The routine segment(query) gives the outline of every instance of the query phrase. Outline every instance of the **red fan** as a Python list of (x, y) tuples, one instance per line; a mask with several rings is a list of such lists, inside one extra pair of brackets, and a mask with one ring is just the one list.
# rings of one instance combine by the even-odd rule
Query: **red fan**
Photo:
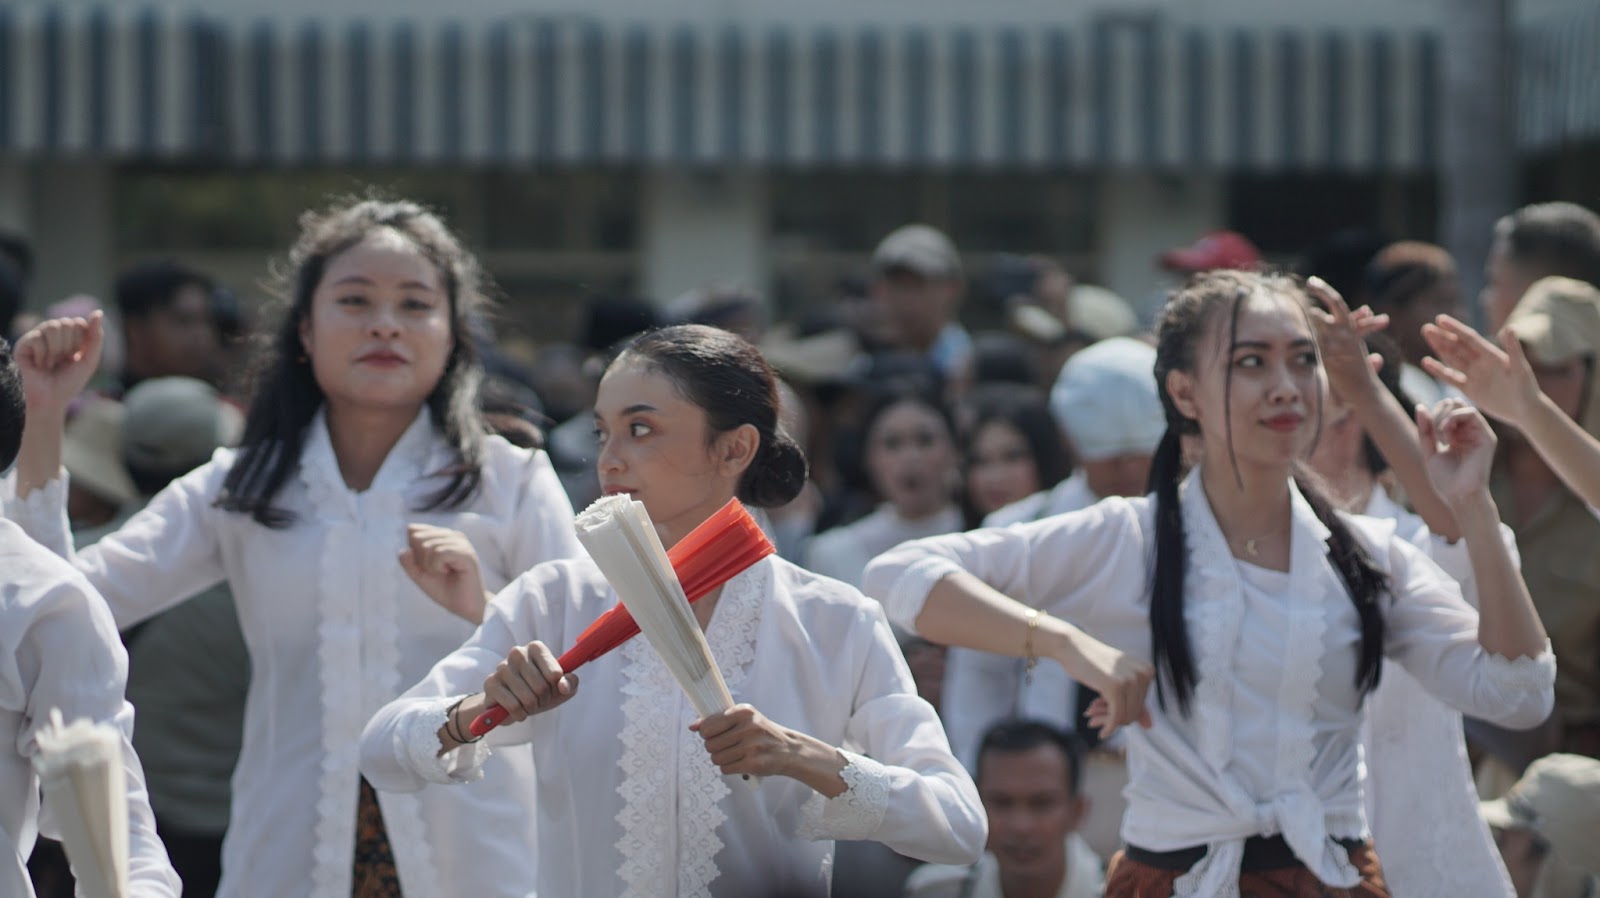
[[(705, 520), (667, 552), (672, 567), (690, 602), (697, 601), (761, 559), (775, 552), (775, 548), (745, 507), (735, 497)], [(625, 607), (620, 603), (596, 619), (557, 661), (563, 671), (570, 672), (619, 646), (639, 633), (640, 628)], [(509, 714), (503, 707), (494, 706), (480, 714), (469, 726), (473, 736), (482, 736), (504, 721)]]

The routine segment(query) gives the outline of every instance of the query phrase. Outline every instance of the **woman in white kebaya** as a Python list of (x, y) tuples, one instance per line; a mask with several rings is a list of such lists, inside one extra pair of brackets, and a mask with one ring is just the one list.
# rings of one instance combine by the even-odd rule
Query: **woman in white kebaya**
[[(1402, 666), (1386, 660), (1378, 686), (1366, 701), (1362, 737), (1366, 769), (1365, 808), (1387, 883), (1395, 894), (1412, 898), (1454, 898), (1461, 895), (1511, 896), (1512, 884), (1488, 827), (1478, 812), (1478, 797), (1466, 751), (1461, 713), (1433, 696)], [(1322, 427), (1307, 464), (1327, 485), (1330, 501), (1341, 510), (1382, 520), (1394, 526), (1395, 535), (1417, 547), (1459, 584), (1464, 598), (1476, 607), (1477, 592), (1468, 545), (1447, 503), (1438, 495), (1427, 475), (1421, 447), (1404, 409), (1410, 400), (1401, 389), (1399, 350), (1379, 338), (1371, 338), (1373, 354), (1358, 332), (1359, 323), (1336, 295), (1318, 295), (1328, 311), (1313, 314), (1330, 386)], [(1419, 512), (1409, 511), (1391, 497), (1380, 477), (1391, 474)], [(1502, 540), (1515, 560), (1515, 539), (1508, 527), (1500, 526)]]
[[(362, 740), (362, 771), (378, 788), (414, 792), (429, 783), (471, 783), (492, 759), (531, 742), (538, 776), (540, 894), (551, 896), (824, 896), (829, 890), (835, 839), (877, 840), (908, 856), (943, 863), (970, 863), (982, 853), (987, 823), (972, 781), (952, 755), (933, 708), (918, 697), (881, 608), (854, 588), (768, 556), (694, 604), (695, 614), (737, 705), (728, 712), (700, 719), (649, 642), (637, 637), (569, 675), (555, 658), (618, 599), (594, 563), (586, 559), (541, 564), (496, 596), (479, 631), (417, 685), (373, 717)], [(805, 462), (796, 444), (777, 430), (777, 384), (755, 348), (732, 334), (701, 326), (679, 326), (642, 335), (613, 364), (600, 384), (594, 415), (601, 445), (597, 473), (606, 494), (629, 494), (645, 505), (665, 545), (672, 545), (735, 496), (757, 508), (791, 501), (805, 481)], [(481, 741), (463, 742), (474, 716), (495, 704), (510, 711), (510, 720)], [(492, 820), (469, 823), (466, 831), (486, 845), (503, 837)]]
[[(1494, 438), (1480, 416), (1464, 406), (1444, 407), (1417, 420), (1431, 478), (1461, 523), (1482, 605), (1474, 612), (1452, 579), (1388, 525), (1339, 513), (1295, 474), (1296, 463), (1315, 438), (1325, 385), (1303, 288), (1284, 277), (1213, 271), (1177, 291), (1162, 314), (1155, 371), (1169, 426), (1153, 461), (1151, 497), (1112, 500), (1039, 522), (928, 539), (889, 551), (867, 569), (867, 591), (927, 638), (993, 651), (1052, 658), (1104, 697), (1093, 719), (1108, 730), (1129, 723), (1129, 804), (1122, 831), (1128, 847), (1111, 862), (1105, 893), (1113, 898), (1137, 895), (1387, 895), (1362, 809), (1360, 734), (1362, 697), (1376, 685), (1384, 658), (1398, 663), (1435, 695), (1464, 711), (1516, 727), (1543, 721), (1552, 706), (1553, 658), (1516, 567), (1502, 542), (1486, 484)], [(1195, 438), (1198, 466), (1183, 478), (1181, 439)]]
[[(476, 262), (436, 217), (410, 202), (360, 201), (307, 216), (291, 254), (286, 290), (290, 304), (248, 415), (243, 444), (170, 485), (123, 527), (75, 556), (76, 565), (105, 597), (119, 626), (129, 626), (225, 579), (234, 595), (253, 667), (219, 895), (270, 898), (360, 896), (526, 896), (535, 875), (531, 757), (509, 753), (485, 765), (483, 781), (462, 789), (376, 796), (357, 773), (358, 742), (364, 721), (468, 637), (486, 596), (538, 562), (580, 554), (566, 498), (548, 461), (488, 433), (478, 402), (482, 373), (465, 324), (483, 302)], [(25, 338), (28, 423), (11, 514), (42, 542), (69, 556), (59, 465), (63, 410), (96, 367), (100, 333), (99, 318), (50, 321)], [(415, 568), (417, 554), (431, 556), (436, 530), (421, 530), (408, 542), (406, 522), (465, 531), (485, 571), (448, 611), (410, 582), (398, 558)], [(466, 835), (476, 825), (499, 833), (493, 841)]]

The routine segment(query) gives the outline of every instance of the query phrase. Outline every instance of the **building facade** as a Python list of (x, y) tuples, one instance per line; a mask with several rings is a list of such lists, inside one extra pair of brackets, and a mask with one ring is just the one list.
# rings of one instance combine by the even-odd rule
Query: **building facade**
[[(977, 271), (992, 252), (1042, 253), (1148, 307), (1162, 286), (1153, 256), (1215, 227), (1239, 228), (1279, 258), (1347, 224), (1374, 224), (1398, 236), (1434, 238), (1440, 209), (1442, 67), (1453, 0), (1324, 4), (1228, 0), (1129, 4), (1020, 0), (993, 2), (619, 2), (577, 5), (466, 0), (447, 8), (416, 2), (275, 3), (269, 15), (240, 0), (184, 7), (60, 2), (0, 6), (0, 224), (31, 235), (39, 257), (35, 302), (105, 289), (119, 264), (156, 253), (189, 259), (259, 299), (264, 257), (285, 247), (297, 213), (327, 195), (380, 186), (437, 204), (468, 234), (507, 294), (510, 317), (549, 335), (571, 327), (583, 296), (626, 293), (664, 300), (704, 282), (746, 282), (764, 290), (787, 312), (828, 295), (840, 278), (861, 274), (875, 240), (904, 221), (925, 220), (951, 231)], [(1548, 0), (1522, 8), (1512, 123), (1537, 191), (1594, 203), (1594, 148), (1600, 140), (1600, 9)]]

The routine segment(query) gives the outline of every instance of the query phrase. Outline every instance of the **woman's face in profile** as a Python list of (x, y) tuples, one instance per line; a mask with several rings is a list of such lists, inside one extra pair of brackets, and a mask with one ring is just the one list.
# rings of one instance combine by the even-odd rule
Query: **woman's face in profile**
[(606, 373), (598, 387), (594, 416), (598, 445), (597, 472), (603, 494), (625, 493), (644, 503), (653, 522), (665, 533), (682, 535), (734, 496), (739, 474), (729, 469), (718, 450), (724, 435), (712, 440), (705, 410), (682, 396), (668, 375), (653, 366), (625, 357)]

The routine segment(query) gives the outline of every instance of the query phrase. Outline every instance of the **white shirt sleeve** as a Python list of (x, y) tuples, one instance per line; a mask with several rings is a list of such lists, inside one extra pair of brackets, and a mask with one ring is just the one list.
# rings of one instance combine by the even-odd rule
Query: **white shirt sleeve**
[(981, 737), (993, 724), (1020, 711), (1017, 701), (1021, 684), (1022, 660), (960, 647), (952, 647), (948, 650), (940, 707), (941, 717), (954, 753), (969, 771), (976, 772), (976, 757)]
[(225, 579), (213, 503), (231, 461), (231, 452), (224, 461), (214, 460), (171, 483), (122, 526), (81, 552), (74, 552), (66, 512), (66, 477), (64, 473), (23, 500), (14, 500), (7, 506), (13, 520), (37, 541), (71, 563), (86, 576), (110, 608), (119, 628), (126, 628), (173, 606)]
[(1388, 564), (1393, 600), (1386, 612), (1386, 655), (1400, 664), (1433, 695), (1466, 714), (1512, 728), (1533, 727), (1547, 718), (1552, 710), (1555, 661), (1548, 644), (1538, 657), (1510, 659), (1486, 652), (1478, 642), (1479, 615), (1463, 598), (1457, 583), (1423, 552), (1397, 536), (1389, 541)]
[[(82, 718), (115, 726), (120, 729), (128, 811), (128, 873), (131, 898), (178, 898), (181, 886), (156, 831), (141, 766), (131, 741), (135, 710), (124, 698), (127, 658), (108, 612), (86, 584), (79, 580), (66, 580), (40, 601), (41, 609), (18, 647), (15, 662), (22, 681), (28, 689), (28, 724), (18, 735), (18, 750), (29, 759), (38, 754), (37, 732), (50, 718), (50, 709), (59, 709), (67, 722)], [(47, 835), (58, 836), (55, 822), (42, 812), (39, 829)]]
[(932, 706), (915, 694), (914, 684), (880, 608), (864, 605), (859, 627), (871, 633), (872, 644), (867, 650), (844, 743), (857, 750), (842, 749), (848, 763), (842, 775), (849, 788), (831, 800), (815, 793), (803, 807), (799, 835), (811, 839), (876, 840), (905, 856), (932, 863), (969, 864), (981, 856), (987, 836), (987, 820), (972, 780), (952, 755), (942, 727)]
[(1095, 615), (1097, 602), (1108, 595), (1125, 601), (1142, 587), (1146, 563), (1143, 533), (1135, 504), (1127, 500), (1113, 497), (1081, 510), (1018, 525), (939, 536), (903, 544), (877, 557), (867, 568), (862, 591), (882, 602), (892, 621), (911, 630), (929, 592), (942, 578), (963, 569), (1011, 598), (1035, 607), (1047, 607), (1051, 612), (1080, 626)]

